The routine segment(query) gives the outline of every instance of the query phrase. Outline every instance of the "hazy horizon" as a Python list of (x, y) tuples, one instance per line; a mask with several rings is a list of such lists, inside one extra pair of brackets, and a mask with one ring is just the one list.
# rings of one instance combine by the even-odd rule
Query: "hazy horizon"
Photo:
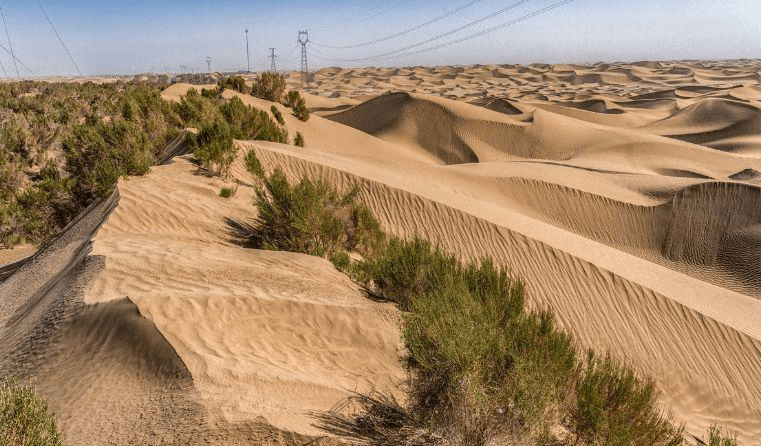
[[(441, 2), (401, 0), (346, 2), (336, 1), (301, 4), (289, 0), (278, 3), (226, 1), (212, 3), (130, 2), (120, 1), (105, 5), (87, 1), (41, 3), (83, 75), (178, 71), (182, 65), (197, 71), (207, 71), (206, 56), (210, 57), (212, 71), (246, 70), (246, 28), (249, 32), (251, 71), (269, 69), (268, 47), (276, 47), (278, 69), (289, 70), (298, 68), (300, 51), (296, 43), (298, 30), (309, 30), (308, 62), (312, 69), (328, 66), (371, 66), (458, 65), (505, 63), (584, 63), (607, 61), (761, 58), (761, 3), (750, 0), (737, 0), (719, 5), (708, 2), (667, 1), (577, 0), (490, 33), (433, 51), (411, 54), (494, 28), (557, 4), (559, 0), (446, 0)], [(73, 75), (77, 72), (36, 2), (0, 2), (16, 57), (39, 76)], [(398, 34), (441, 16), (436, 22), (374, 44), (342, 49), (329, 47), (356, 45)], [(7, 77), (17, 77), (12, 57), (3, 50), (0, 58)], [(507, 7), (506, 11), (468, 26), (465, 26)], [(9, 47), (4, 28), (0, 33), (2, 46)], [(18, 65), (21, 77), (31, 77), (31, 72)]]

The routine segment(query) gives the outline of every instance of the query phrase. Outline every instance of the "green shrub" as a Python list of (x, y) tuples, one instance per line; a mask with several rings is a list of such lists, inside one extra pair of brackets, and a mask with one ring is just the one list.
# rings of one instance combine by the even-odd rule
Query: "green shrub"
[[(262, 186), (257, 188), (255, 202), (257, 207), (258, 215), (254, 222), (253, 231), (250, 236), (253, 245), (265, 249), (273, 249), (304, 253), (317, 256), (329, 258), (349, 248), (349, 235), (357, 231), (352, 220), (351, 215), (359, 189), (355, 188), (345, 193), (340, 193), (324, 181), (312, 181), (304, 177), (295, 185), (290, 184), (282, 170), (277, 169), (270, 175), (262, 178)], [(356, 244), (352, 247), (360, 251), (366, 249), (364, 245)], [(357, 240), (365, 240), (362, 236)]]
[(275, 105), (272, 105), (270, 110), (273, 116), (280, 125), (285, 125), (285, 122), (283, 118), (282, 114), (277, 108)]
[(230, 126), (233, 138), (243, 140), (263, 140), (283, 143), (287, 143), (288, 138), (287, 131), (277, 125), (267, 113), (250, 106), (245, 105), (239, 98), (233, 97), (219, 107), (219, 111)]
[(346, 251), (341, 250), (334, 253), (329, 259), (332, 264), (340, 271), (347, 271), (351, 266), (351, 259), (349, 255)]
[(253, 83), (251, 94), (256, 97), (268, 100), (274, 102), (280, 102), (286, 87), (286, 82), (285, 78), (282, 74), (269, 72), (264, 72), (256, 76)]
[(32, 387), (21, 385), (13, 378), (0, 385), (0, 445), (57, 446), (63, 444), (63, 438), (58, 429), (54, 414), (50, 412), (47, 405), (36, 393)]
[(629, 368), (618, 364), (609, 356), (598, 358), (590, 349), (585, 363), (582, 368), (577, 386), (575, 407), (572, 412), (574, 431), (578, 438), (589, 444), (666, 445), (682, 445), (683, 428), (675, 427), (670, 417), (662, 412), (658, 407), (659, 394), (652, 379), (641, 379)]
[(202, 125), (197, 135), (190, 138), (190, 143), (191, 151), (195, 159), (206, 169), (213, 174), (226, 174), (235, 158), (237, 148), (234, 143), (232, 133), (230, 127), (227, 122), (221, 119), (218, 119), (212, 122)]
[(287, 93), (283, 102), (284, 105), (290, 108), (295, 108), (299, 102), (303, 100), (299, 92), (295, 90), (292, 90)]
[(215, 100), (219, 98), (219, 94), (217, 90), (213, 89), (206, 89), (204, 87), (201, 91), (201, 96), (207, 99), (214, 100)]
[(232, 197), (234, 194), (234, 190), (231, 188), (222, 188), (220, 191), (219, 196), (226, 199)]
[(223, 78), (218, 82), (218, 86), (220, 90), (226, 89), (230, 89), (242, 93), (247, 94), (251, 91), (247, 86), (243, 77), (241, 76), (232, 76)]
[(304, 122), (308, 121), (310, 116), (310, 112), (305, 103), (304, 99), (300, 99), (299, 101), (293, 109), (293, 114), (299, 119)]
[(709, 428), (707, 442), (697, 438), (698, 444), (705, 446), (739, 446), (735, 435), (731, 433), (728, 429), (721, 429), (718, 425), (714, 425)]
[(297, 132), (294, 138), (294, 145), (299, 147), (303, 147), (305, 146), (305, 142), (303, 136), (300, 132)]
[(175, 102), (173, 106), (185, 126), (198, 128), (205, 123), (212, 122), (220, 116), (220, 108), (217, 100), (207, 98), (199, 94), (197, 90), (190, 88), (177, 104)]
[(261, 163), (253, 149), (249, 149), (246, 154), (245, 161), (246, 170), (254, 176), (260, 179), (264, 179), (265, 173)]
[(74, 125), (71, 133), (62, 144), (67, 163), (67, 170), (77, 181), (73, 188), (74, 198), (78, 203), (87, 204), (100, 197), (104, 197), (111, 193), (119, 177), (130, 175), (142, 175), (148, 172), (155, 161), (155, 141), (151, 140), (134, 121), (116, 120), (108, 123), (98, 122), (94, 124)]

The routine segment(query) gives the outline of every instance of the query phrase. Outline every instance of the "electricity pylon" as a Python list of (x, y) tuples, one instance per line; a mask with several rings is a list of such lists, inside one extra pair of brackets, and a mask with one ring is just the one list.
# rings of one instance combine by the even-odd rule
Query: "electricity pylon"
[(307, 57), (306, 46), (309, 41), (308, 31), (303, 31), (299, 30), (298, 39), (298, 43), (302, 45), (301, 52), (301, 77), (302, 89), (309, 88), (309, 74), (308, 70)]
[(276, 64), (275, 60), (276, 60), (275, 48), (269, 48), (271, 61), (271, 67), (270, 71), (273, 73), (277, 72), (276, 68)]

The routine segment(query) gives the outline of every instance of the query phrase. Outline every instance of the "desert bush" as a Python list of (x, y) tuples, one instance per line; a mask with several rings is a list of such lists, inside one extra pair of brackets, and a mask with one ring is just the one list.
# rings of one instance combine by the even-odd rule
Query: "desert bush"
[(343, 250), (339, 250), (329, 257), (329, 261), (340, 271), (347, 271), (351, 266), (351, 259), (348, 253)]
[(282, 114), (277, 108), (275, 105), (272, 105), (270, 110), (273, 116), (280, 125), (285, 125), (285, 122), (283, 118)]
[(207, 99), (215, 100), (219, 98), (219, 94), (217, 90), (213, 89), (207, 89), (203, 88), (201, 91), (201, 96)]
[(67, 163), (67, 170), (73, 178), (78, 179), (73, 187), (73, 193), (76, 201), (85, 205), (100, 197), (104, 197), (111, 193), (119, 177), (130, 175), (142, 175), (148, 172), (155, 161), (155, 145), (135, 122), (116, 120), (108, 123), (99, 122), (92, 125), (87, 124), (75, 125), (71, 133), (62, 143)]
[(218, 108), (220, 112), (230, 126), (232, 132), (233, 138), (244, 140), (264, 140), (282, 143), (286, 143), (288, 136), (286, 130), (278, 126), (266, 112), (244, 104), (239, 98), (235, 97), (227, 101)]
[(218, 118), (220, 113), (218, 100), (214, 99), (209, 99), (199, 94), (197, 90), (190, 88), (177, 104), (175, 102), (173, 106), (181, 119), (186, 126), (199, 128), (202, 124), (211, 122)]
[(269, 72), (264, 72), (256, 76), (253, 83), (251, 95), (274, 102), (280, 102), (286, 87), (286, 82), (285, 78), (282, 74)]
[(638, 377), (632, 369), (617, 364), (609, 355), (603, 358), (598, 357), (590, 350), (581, 370), (576, 390), (576, 403), (572, 413), (574, 433), (587, 444), (668, 445), (682, 445), (683, 428), (675, 427), (669, 415), (663, 413), (658, 406), (659, 394), (652, 379)]
[[(266, 249), (273, 249), (304, 253), (329, 258), (349, 248), (349, 234), (363, 230), (354, 226), (351, 216), (359, 189), (355, 188), (343, 193), (339, 192), (325, 181), (312, 181), (304, 176), (296, 185), (291, 185), (282, 170), (276, 169), (273, 173), (262, 178), (262, 186), (257, 188), (255, 202), (258, 212), (251, 238), (253, 245)], [(365, 250), (365, 245), (356, 244), (352, 247), (358, 250)], [(359, 241), (367, 237), (354, 237)]]
[(220, 90), (226, 89), (230, 89), (241, 93), (248, 94), (250, 91), (249, 87), (247, 86), (243, 77), (241, 76), (233, 76), (229, 77), (226, 77), (219, 80), (218, 85)]
[(293, 142), (295, 146), (300, 147), (304, 147), (305, 145), (305, 141), (302, 134), (298, 131), (294, 137), (294, 141)]
[(231, 188), (222, 188), (220, 191), (219, 196), (226, 199), (232, 197), (234, 194), (234, 190)]
[(299, 102), (303, 100), (299, 92), (295, 90), (290, 90), (286, 95), (283, 102), (284, 105), (290, 108), (295, 108)]
[(58, 429), (54, 414), (49, 410), (45, 401), (40, 398), (32, 387), (19, 384), (15, 379), (11, 378), (0, 385), (0, 445), (17, 446), (57, 446), (63, 444), (63, 438)]
[(246, 154), (245, 160), (245, 164), (247, 171), (257, 178), (264, 179), (265, 175), (263, 167), (254, 150), (250, 149)]
[(237, 149), (234, 143), (232, 133), (230, 127), (226, 121), (222, 119), (217, 119), (210, 123), (203, 124), (199, 130), (198, 134), (190, 137), (190, 147), (194, 158), (208, 171), (213, 174), (226, 174), (235, 158)]
[(728, 429), (722, 428), (717, 425), (712, 425), (708, 431), (707, 440), (701, 439), (696, 439), (699, 445), (706, 446), (738, 446), (738, 442), (735, 435), (731, 433)]
[(298, 103), (293, 108), (293, 114), (299, 119), (304, 122), (308, 121), (310, 116), (310, 112), (305, 103), (304, 99), (300, 99)]

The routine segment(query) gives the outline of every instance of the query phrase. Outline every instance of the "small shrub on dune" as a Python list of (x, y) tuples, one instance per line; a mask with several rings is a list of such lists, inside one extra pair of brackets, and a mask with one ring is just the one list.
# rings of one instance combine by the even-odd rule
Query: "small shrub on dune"
[(223, 78), (218, 82), (218, 86), (220, 90), (226, 89), (230, 89), (247, 95), (250, 91), (249, 87), (246, 85), (245, 80), (242, 76), (232, 76)]
[(309, 119), (310, 113), (307, 107), (304, 99), (297, 90), (290, 90), (286, 96), (284, 101), (284, 105), (293, 109), (294, 116), (303, 121), (307, 121)]
[(603, 358), (597, 357), (590, 349), (585, 363), (582, 367), (576, 390), (576, 403), (572, 415), (574, 422), (574, 431), (579, 439), (583, 440), (586, 444), (619, 444), (648, 446), (663, 445), (681, 445), (683, 440), (683, 428), (675, 427), (669, 416), (661, 411), (658, 406), (658, 394), (653, 380), (639, 378), (632, 369), (618, 364), (609, 356)]
[(282, 74), (269, 72), (264, 72), (256, 76), (253, 83), (251, 94), (256, 97), (268, 100), (274, 102), (280, 102), (286, 87), (286, 82), (285, 78)]
[(714, 425), (709, 428), (707, 440), (700, 439), (696, 439), (699, 445), (704, 446), (738, 446), (738, 442), (735, 435), (730, 432), (729, 430), (720, 428), (718, 425)]
[(199, 163), (203, 167), (213, 174), (226, 174), (236, 155), (237, 149), (234, 143), (232, 133), (229, 125), (224, 120), (218, 119), (201, 127), (197, 135), (190, 137), (190, 145), (193, 156)]
[(63, 438), (60, 433), (53, 413), (49, 411), (47, 404), (40, 398), (32, 387), (20, 385), (15, 379), (11, 379), (0, 385), (0, 445), (58, 446), (63, 444)]
[(214, 100), (215, 100), (219, 98), (219, 94), (217, 90), (213, 89), (205, 89), (205, 88), (201, 90), (201, 96), (207, 99)]
[(244, 104), (239, 98), (233, 97), (219, 107), (219, 111), (230, 126), (233, 138), (243, 140), (262, 140), (283, 143), (287, 143), (288, 135), (286, 130), (278, 126), (266, 112)]
[(294, 137), (294, 145), (298, 147), (305, 147), (305, 141), (302, 134), (298, 131)]
[(234, 194), (234, 189), (232, 188), (222, 188), (220, 191), (219, 196), (227, 199), (233, 196)]
[(303, 100), (299, 92), (295, 90), (290, 90), (286, 95), (283, 102), (284, 105), (290, 108), (294, 108), (299, 102)]
[(275, 105), (272, 105), (270, 110), (273, 116), (280, 125), (285, 125), (285, 122), (283, 118), (282, 114), (277, 108)]
[(245, 162), (246, 170), (250, 173), (255, 177), (261, 180), (265, 179), (265, 173), (261, 163), (253, 149), (251, 149), (246, 153)]
[(277, 169), (270, 175), (262, 178), (262, 186), (257, 189), (255, 202), (258, 212), (251, 239), (254, 245), (266, 249), (272, 249), (303, 253), (328, 258), (352, 248), (360, 251), (367, 248), (362, 244), (349, 244), (349, 235), (363, 228), (355, 228), (351, 216), (359, 189), (355, 188), (343, 193), (339, 192), (325, 181), (312, 181), (305, 177), (292, 186), (281, 169)]
[(307, 122), (310, 116), (310, 112), (302, 98), (298, 103), (293, 109), (294, 116), (295, 116), (302, 121)]

